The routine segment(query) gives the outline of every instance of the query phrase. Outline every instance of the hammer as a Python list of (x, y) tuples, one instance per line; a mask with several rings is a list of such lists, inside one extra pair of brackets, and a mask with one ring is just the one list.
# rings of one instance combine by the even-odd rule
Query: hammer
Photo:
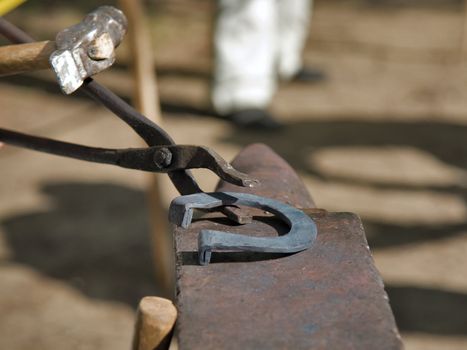
[(101, 6), (89, 14), (79, 23), (63, 30), (58, 33), (55, 41), (47, 41), (4, 46), (0, 47), (0, 75), (7, 75), (30, 71), (45, 69), (52, 67), (62, 91), (66, 94), (70, 94), (79, 88), (85, 79), (94, 75), (110, 67), (115, 62), (115, 49), (122, 40), (127, 28), (127, 19), (121, 11), (111, 6)]

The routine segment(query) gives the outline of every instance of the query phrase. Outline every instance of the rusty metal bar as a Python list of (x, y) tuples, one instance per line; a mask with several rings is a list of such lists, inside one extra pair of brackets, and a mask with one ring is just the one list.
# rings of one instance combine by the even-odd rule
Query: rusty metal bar
[[(197, 255), (197, 236), (201, 229), (225, 230), (257, 236), (267, 236), (284, 233), (288, 229), (279, 221), (258, 211), (253, 223), (241, 226), (234, 226), (219, 214), (210, 213), (207, 217), (192, 224), (189, 229), (174, 228), (177, 266), (177, 304), (179, 313), (176, 329), (179, 349), (401, 349), (402, 345), (381, 279), (374, 265), (366, 240), (360, 219), (353, 213), (329, 213), (323, 210), (311, 209), (308, 214), (317, 222), (319, 237), (311, 249), (292, 255), (263, 254), (243, 252), (213, 254), (210, 266), (198, 266)], [(233, 162), (233, 166), (259, 179), (262, 186), (251, 189), (242, 188), (223, 183), (219, 185), (219, 190), (230, 191), (241, 191), (274, 198), (302, 208), (310, 208), (315, 206), (304, 185), (286, 162), (264, 145), (253, 145), (242, 151)]]

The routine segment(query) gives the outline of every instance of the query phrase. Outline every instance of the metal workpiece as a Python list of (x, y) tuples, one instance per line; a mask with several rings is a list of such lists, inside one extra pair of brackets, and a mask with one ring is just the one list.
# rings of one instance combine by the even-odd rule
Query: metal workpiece
[[(304, 210), (316, 224), (319, 233), (311, 248), (296, 254), (282, 254), (250, 252), (213, 252), (209, 266), (200, 266), (198, 260), (198, 232), (205, 230), (221, 231), (258, 237), (271, 237), (272, 229), (280, 237), (291, 229), (283, 220), (275, 216), (266, 216), (258, 209), (244, 208), (255, 212), (254, 221), (250, 224), (235, 226), (219, 213), (210, 213), (192, 222), (186, 229), (173, 224), (176, 255), (176, 303), (179, 314), (175, 331), (180, 350), (240, 349), (403, 349), (402, 344), (381, 278), (375, 267), (365, 236), (362, 224), (357, 215), (349, 213), (332, 213), (317, 209)], [(313, 203), (304, 186), (290, 166), (267, 146), (258, 144), (247, 147), (231, 162), (237, 169), (261, 180), (261, 186), (253, 188), (242, 188), (224, 183), (217, 187), (224, 191), (233, 189), (268, 197), (305, 208)]]
[(120, 44), (127, 29), (127, 22), (126, 18), (122, 12), (114, 7), (110, 6), (101, 6), (86, 16), (81, 22), (58, 33), (55, 41), (57, 50), (50, 57), (50, 63), (59, 83), (64, 93), (69, 94), (77, 90), (82, 84), (85, 79), (94, 75), (110, 67), (115, 61), (115, 48)]
[(201, 266), (209, 264), (212, 251), (245, 251), (265, 253), (294, 253), (308, 249), (316, 238), (317, 232), (315, 223), (303, 212), (293, 207), (275, 200), (250, 194), (229, 192), (216, 192), (214, 193), (201, 193), (178, 197), (172, 201), (169, 212), (169, 221), (186, 229), (191, 224), (194, 209), (212, 209), (227, 205), (241, 205), (261, 209), (273, 214), (285, 222), (289, 227), (289, 231), (278, 237), (257, 237), (249, 236), (246, 230), (243, 235), (215, 230), (201, 230), (198, 237), (198, 259)]
[[(232, 166), (236, 169), (243, 169), (243, 172), (256, 179), (261, 179), (260, 184), (254, 188), (242, 187), (225, 181), (221, 181), (214, 191), (225, 192), (232, 192), (253, 193), (257, 195), (276, 199), (299, 208), (313, 208), (315, 205), (311, 196), (308, 191), (303, 190), (305, 187), (302, 181), (288, 163), (273, 151), (265, 144), (257, 143), (249, 146), (242, 150), (242, 157), (238, 157), (231, 162)], [(252, 215), (256, 212), (250, 208), (248, 209), (231, 206), (222, 211), (228, 218), (240, 224), (252, 223)], [(280, 192), (275, 190), (280, 188)]]

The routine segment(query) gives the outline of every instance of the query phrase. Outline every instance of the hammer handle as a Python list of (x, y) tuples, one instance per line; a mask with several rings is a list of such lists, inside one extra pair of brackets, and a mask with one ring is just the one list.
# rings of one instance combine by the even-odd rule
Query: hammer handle
[(19, 44), (3, 46), (0, 46), (0, 76), (15, 74), (23, 72), (32, 71), (50, 68), (49, 59), (50, 55), (56, 50), (55, 42), (51, 41), (41, 41), (43, 42), (38, 42), (23, 44)]

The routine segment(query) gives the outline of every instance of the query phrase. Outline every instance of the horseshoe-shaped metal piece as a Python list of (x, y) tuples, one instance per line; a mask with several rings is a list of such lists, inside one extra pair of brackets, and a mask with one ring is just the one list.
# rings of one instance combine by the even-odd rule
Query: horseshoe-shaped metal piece
[(171, 202), (169, 213), (169, 221), (186, 229), (190, 225), (193, 217), (193, 209), (210, 209), (228, 205), (241, 205), (263, 209), (277, 216), (289, 225), (290, 230), (287, 234), (277, 237), (257, 237), (212, 230), (201, 230), (198, 240), (199, 265), (209, 265), (212, 250), (246, 251), (274, 253), (295, 253), (309, 248), (317, 237), (317, 228), (313, 220), (300, 210), (279, 201), (250, 194), (230, 192), (214, 192), (212, 193), (199, 193), (177, 197)]

